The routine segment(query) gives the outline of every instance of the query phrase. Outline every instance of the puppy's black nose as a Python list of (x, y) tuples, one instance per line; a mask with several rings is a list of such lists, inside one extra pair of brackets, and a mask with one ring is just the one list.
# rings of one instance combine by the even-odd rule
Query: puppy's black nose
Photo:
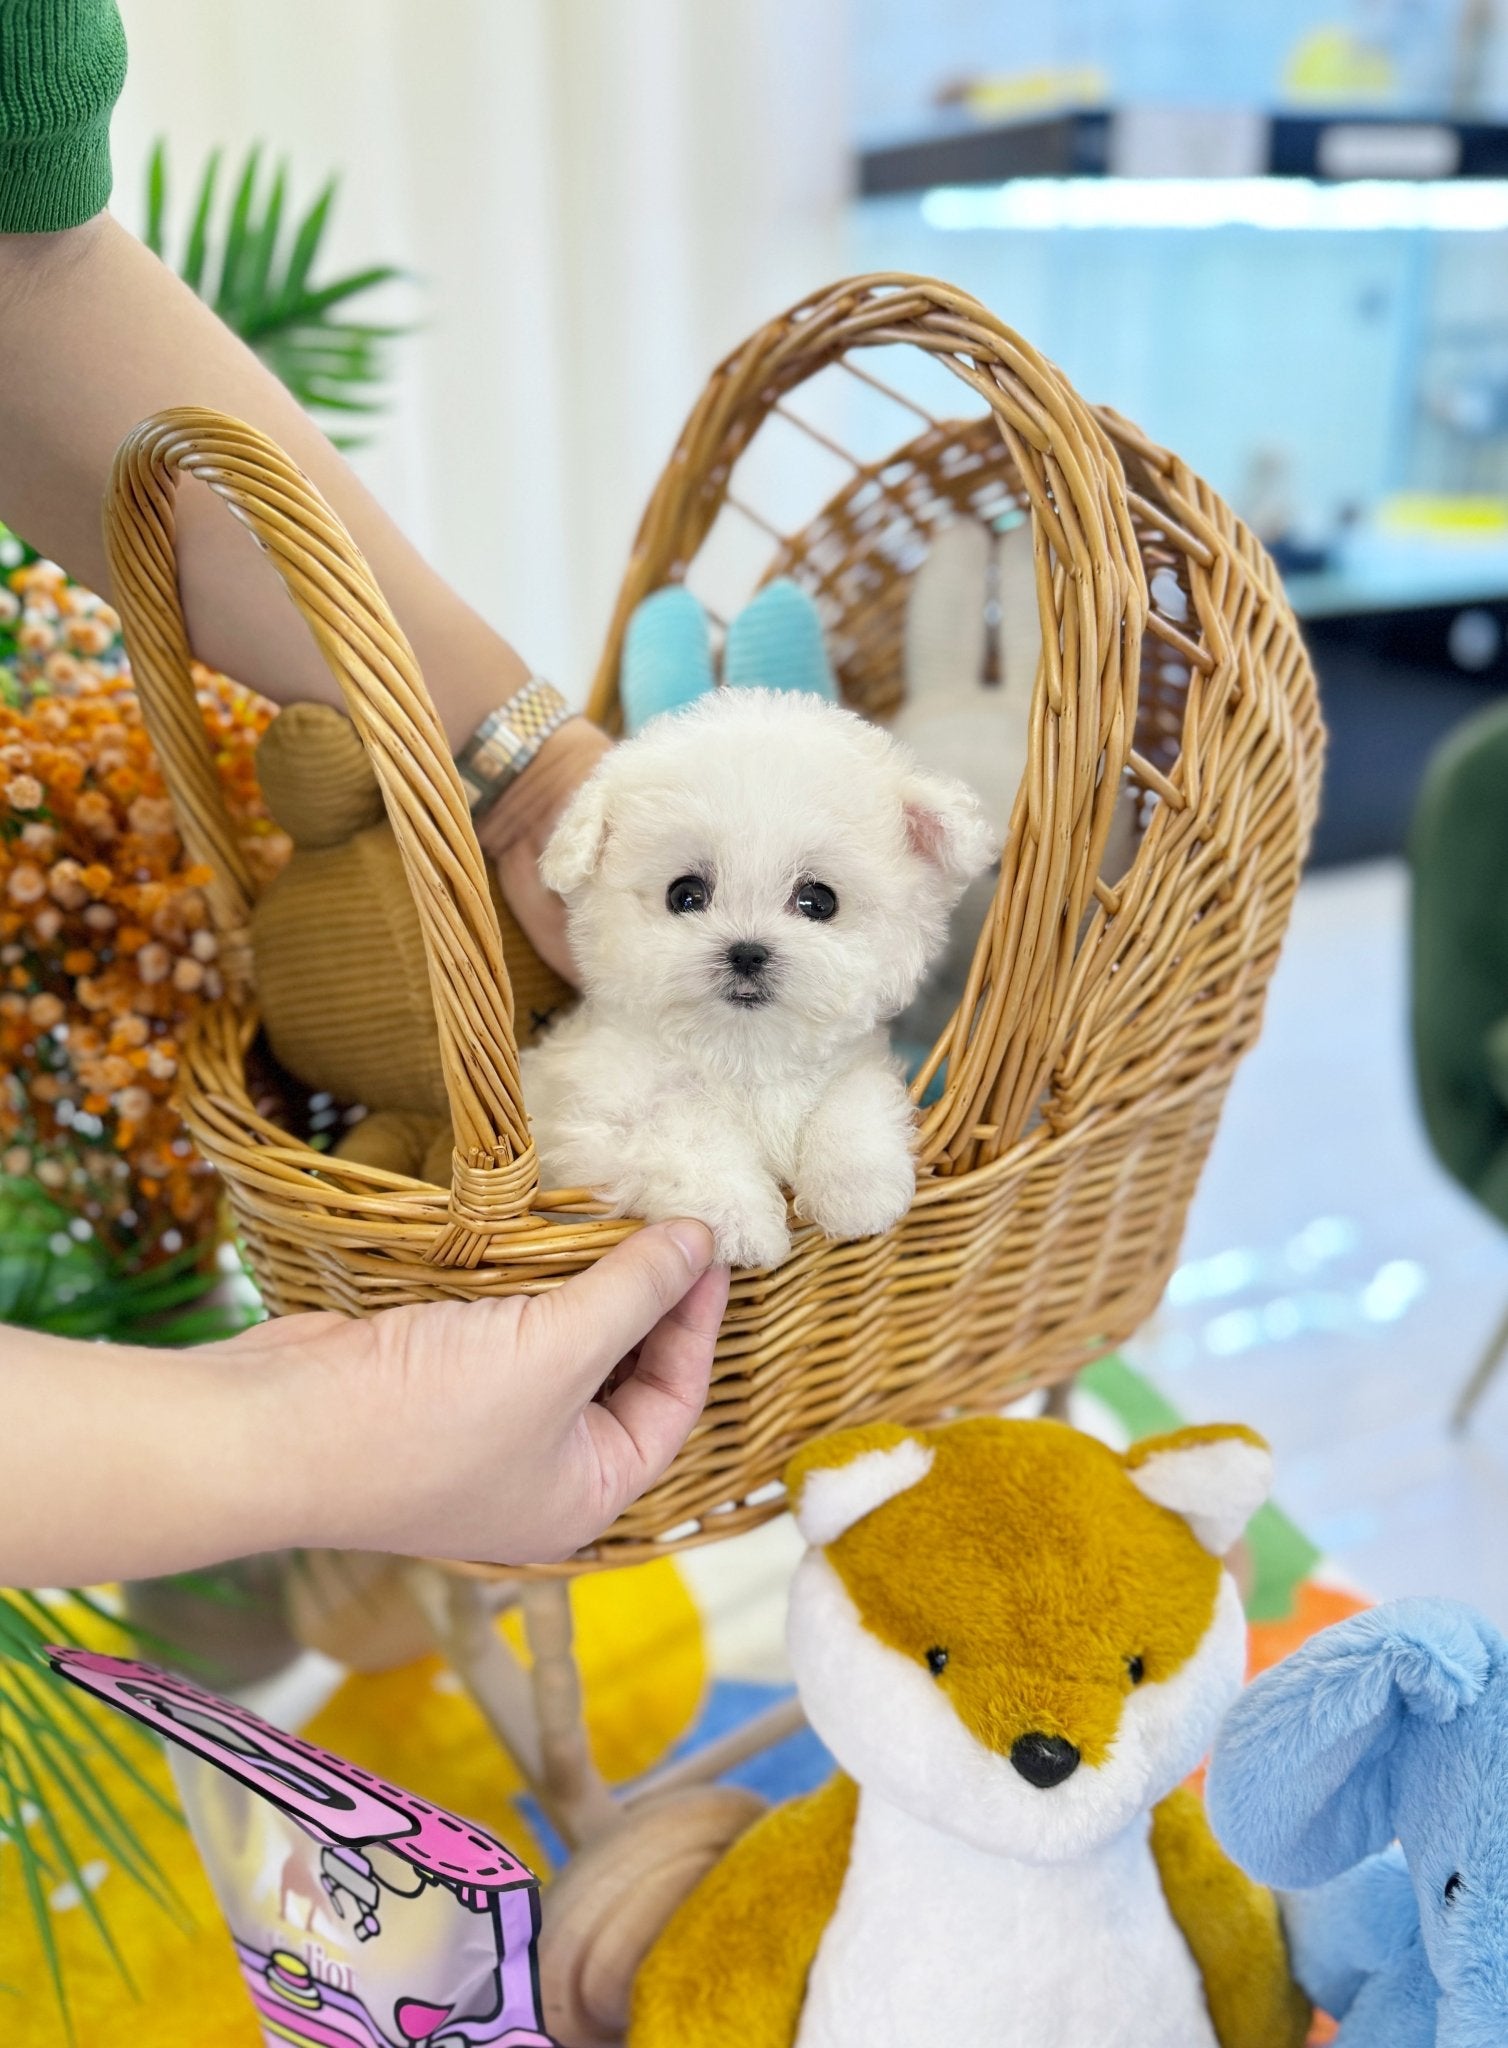
[(1064, 1738), (1037, 1733), (1028, 1733), (1019, 1737), (1012, 1746), (1009, 1759), (1016, 1771), (1034, 1787), (1049, 1790), (1068, 1779), (1080, 1764), (1080, 1751)]
[(752, 976), (757, 974), (767, 965), (770, 958), (770, 949), (760, 943), (744, 941), (729, 945), (726, 956), (728, 965), (739, 975)]

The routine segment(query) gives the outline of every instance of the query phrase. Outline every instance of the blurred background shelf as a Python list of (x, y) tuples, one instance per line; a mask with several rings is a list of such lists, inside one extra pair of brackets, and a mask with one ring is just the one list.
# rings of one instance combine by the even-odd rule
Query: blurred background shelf
[(850, 244), (856, 268), (906, 268), (950, 277), (1005, 313), (1086, 392), (1126, 413), (1210, 478), (1278, 557), (1311, 643), (1333, 742), (1314, 864), (1327, 866), (1401, 852), (1426, 755), (1452, 726), (1508, 690), (1508, 9), (1492, 0), (1236, 0), (1213, 11), (1190, 0), (1060, 0), (1032, 11), (954, 0), (921, 10), (897, 0), (858, 0)]
[(862, 198), (1040, 177), (1272, 177), (1318, 179), (1502, 178), (1508, 175), (1508, 124), (1366, 111), (1299, 115), (1243, 106), (1151, 105), (1073, 108), (978, 127), (957, 114), (935, 133), (863, 149), (858, 159), (858, 189)]

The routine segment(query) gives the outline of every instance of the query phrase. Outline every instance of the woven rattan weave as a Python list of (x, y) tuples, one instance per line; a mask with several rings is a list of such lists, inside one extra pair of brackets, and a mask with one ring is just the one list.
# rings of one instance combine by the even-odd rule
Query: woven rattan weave
[[(643, 594), (686, 573), (724, 504), (739, 455), (799, 385), (837, 365), (870, 383), (865, 351), (909, 343), (956, 376), (972, 416), (922, 419), (915, 437), (878, 463), (852, 462), (852, 480), (767, 565), (813, 590), (848, 701), (882, 717), (900, 698), (905, 592), (933, 529), (965, 508), (995, 520), (1019, 506), (1032, 518), (1043, 638), (1028, 765), (966, 997), (916, 1087), (945, 1076), (921, 1122), (919, 1186), (909, 1216), (887, 1237), (837, 1244), (803, 1230), (780, 1269), (736, 1276), (706, 1412), (669, 1475), (577, 1566), (625, 1562), (738, 1530), (775, 1511), (782, 1460), (813, 1432), (866, 1418), (925, 1423), (1061, 1379), (1136, 1328), (1161, 1295), (1234, 1064), (1253, 1040), (1315, 815), (1323, 748), (1314, 684), (1297, 627), (1265, 551), (1206, 483), (1116, 415), (1087, 406), (1054, 368), (969, 296), (925, 279), (873, 276), (836, 285), (764, 327), (718, 367), (684, 430), (640, 527), (589, 706), (611, 728), (622, 631)], [(275, 1312), (538, 1290), (583, 1267), (633, 1226), (581, 1214), (581, 1192), (540, 1190), (520, 1086), (513, 1018), (545, 973), (513, 932), (506, 966), (464, 797), (413, 657), (351, 541), (309, 484), (263, 436), (219, 415), (180, 409), (144, 422), (120, 449), (107, 508), (110, 559), (138, 687), (191, 853), (210, 865), (229, 988), (196, 1027), (184, 1064), (184, 1109), (196, 1143), (221, 1172), (260, 1285)], [(248, 1073), (258, 1029), (246, 932), (251, 884), (223, 808), (191, 684), (175, 574), (173, 499), (178, 475), (206, 481), (267, 549), (335, 671), (376, 767), (423, 923), (458, 1147), (449, 1190), (334, 1161), (258, 1111)], [(1101, 879), (1101, 858), (1124, 777), (1137, 788), (1141, 831), (1129, 872)]]

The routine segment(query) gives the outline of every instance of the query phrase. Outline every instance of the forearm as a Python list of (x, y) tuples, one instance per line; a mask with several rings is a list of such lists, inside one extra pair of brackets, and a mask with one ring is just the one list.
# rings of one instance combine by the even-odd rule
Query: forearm
[(701, 1409), (727, 1293), (727, 1271), (709, 1269), (713, 1242), (700, 1224), (684, 1221), (640, 1230), (544, 1297), (399, 1306), (365, 1318), (321, 1312), (280, 1316), (218, 1344), (182, 1351), (110, 1347), (0, 1326), (0, 1412), (5, 1424), (6, 1480), (0, 1488), (0, 1586), (83, 1584), (191, 1569), (249, 1553), (286, 1548), (378, 1549), (514, 1563), (558, 1560), (595, 1537), (664, 1470)]
[[(165, 406), (194, 404), (226, 412), (266, 432), (305, 471), (350, 531), (417, 654), (453, 748), (527, 679), (527, 664), (426, 563), (283, 386), (186, 286), (108, 214), (61, 234), (0, 237), (0, 517), (85, 585), (110, 595), (99, 511), (116, 448), (132, 425)], [(340, 704), (339, 690), (266, 557), (206, 487), (186, 482), (179, 490), (179, 574), (191, 643), (197, 656), (278, 702), (313, 699)]]
[(0, 1325), (0, 1408), (6, 1428), (6, 1480), (0, 1495), (0, 1585), (84, 1584), (197, 1568), (234, 1556), (314, 1538), (306, 1520), (311, 1460), (306, 1429), (313, 1418), (294, 1411), (288, 1379), (263, 1358), (83, 1343)]

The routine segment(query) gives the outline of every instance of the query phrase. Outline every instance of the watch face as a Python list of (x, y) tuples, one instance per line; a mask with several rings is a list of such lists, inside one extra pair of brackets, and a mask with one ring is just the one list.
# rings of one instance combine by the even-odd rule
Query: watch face
[(500, 788), (513, 779), (527, 754), (525, 742), (507, 725), (477, 734), (467, 746), (457, 765), (469, 799), (474, 805), (483, 796)]

